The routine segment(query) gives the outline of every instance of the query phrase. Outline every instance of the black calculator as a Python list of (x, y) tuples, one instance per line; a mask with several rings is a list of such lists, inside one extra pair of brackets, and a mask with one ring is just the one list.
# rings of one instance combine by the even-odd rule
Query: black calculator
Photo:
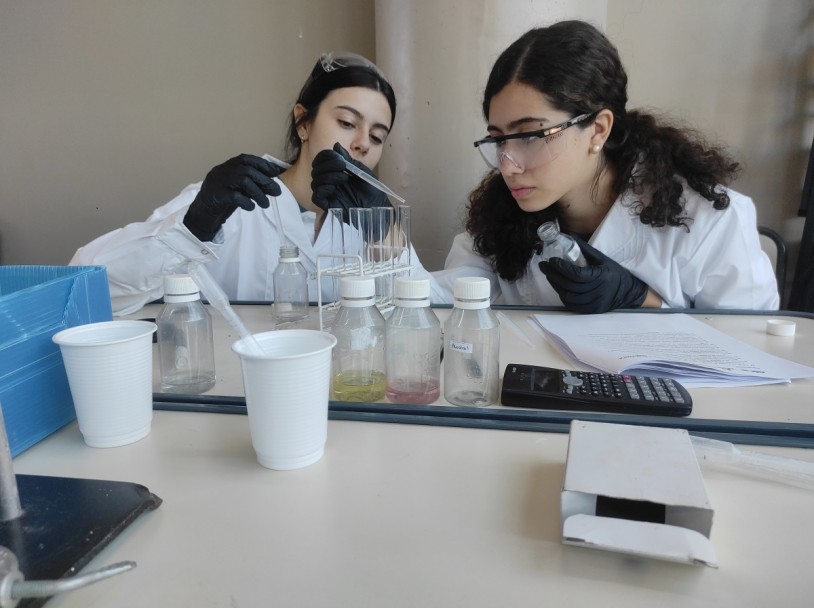
[(688, 416), (692, 410), (692, 399), (685, 387), (675, 380), (654, 376), (615, 374), (566, 370), (521, 364), (508, 364), (504, 375), (501, 394), (501, 403), (506, 406), (552, 410), (585, 411), (670, 416)]

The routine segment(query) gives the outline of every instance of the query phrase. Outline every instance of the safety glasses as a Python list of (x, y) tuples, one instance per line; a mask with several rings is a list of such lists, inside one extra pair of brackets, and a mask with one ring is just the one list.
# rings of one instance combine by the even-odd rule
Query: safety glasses
[(343, 51), (332, 51), (322, 54), (314, 66), (312, 71), (302, 89), (300, 97), (309, 90), (313, 82), (322, 76), (347, 67), (359, 67), (364, 68), (374, 73), (385, 82), (389, 82), (384, 74), (374, 63), (362, 56), (354, 53)]
[(374, 72), (385, 80), (387, 80), (383, 73), (373, 62), (362, 56), (351, 52), (341, 51), (332, 51), (321, 55), (319, 59), (319, 64), (324, 72), (327, 73), (346, 67), (361, 67), (366, 68)]
[(579, 115), (557, 125), (542, 130), (518, 133), (493, 137), (487, 137), (474, 143), (487, 165), (492, 168), (500, 170), (503, 161), (507, 160), (520, 170), (527, 170), (536, 168), (550, 162), (559, 156), (565, 145), (564, 131), (570, 127), (585, 121), (594, 117), (596, 113), (592, 112)]

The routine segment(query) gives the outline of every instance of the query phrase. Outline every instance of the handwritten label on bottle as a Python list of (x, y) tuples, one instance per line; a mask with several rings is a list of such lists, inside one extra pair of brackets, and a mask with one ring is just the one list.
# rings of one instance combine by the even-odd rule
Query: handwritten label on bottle
[(449, 343), (449, 347), (451, 351), (463, 354), (473, 354), (473, 347), (472, 343), (464, 342), (458, 342), (450, 339)]

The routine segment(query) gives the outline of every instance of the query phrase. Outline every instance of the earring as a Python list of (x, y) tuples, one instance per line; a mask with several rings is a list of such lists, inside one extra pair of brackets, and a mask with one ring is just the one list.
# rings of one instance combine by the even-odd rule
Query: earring
[(308, 139), (307, 136), (302, 133), (299, 133), (299, 138), (301, 142), (301, 143), (305, 143)]
[(601, 148), (601, 146), (599, 145), (594, 145), (592, 148), (592, 152), (595, 153), (595, 154), (600, 152)]

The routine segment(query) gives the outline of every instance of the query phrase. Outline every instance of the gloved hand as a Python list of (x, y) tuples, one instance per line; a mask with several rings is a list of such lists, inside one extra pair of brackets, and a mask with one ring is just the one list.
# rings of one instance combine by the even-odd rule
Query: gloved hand
[(337, 208), (343, 209), (343, 220), (349, 224), (349, 209), (356, 207), (368, 208), (392, 206), (386, 195), (357, 177), (346, 172), (342, 157), (372, 176), (374, 174), (366, 165), (352, 159), (348, 153), (340, 144), (336, 143), (332, 150), (322, 150), (315, 157), (312, 164), (312, 202), (322, 209)]
[(183, 220), (184, 225), (201, 241), (211, 241), (228, 217), (239, 207), (249, 211), (253, 210), (256, 202), (261, 208), (268, 208), (269, 202), (266, 195), (277, 196), (281, 195), (281, 189), (273, 179), (281, 173), (282, 169), (260, 157), (246, 154), (241, 154), (211, 169), (205, 178), (199, 192), (189, 208)]
[(620, 308), (634, 308), (642, 306), (648, 292), (648, 286), (642, 281), (634, 276), (626, 269), (575, 235), (576, 240), (588, 262), (588, 266), (580, 267), (561, 258), (553, 258), (539, 263), (540, 268), (559, 295), (567, 309), (581, 313), (601, 313)]

